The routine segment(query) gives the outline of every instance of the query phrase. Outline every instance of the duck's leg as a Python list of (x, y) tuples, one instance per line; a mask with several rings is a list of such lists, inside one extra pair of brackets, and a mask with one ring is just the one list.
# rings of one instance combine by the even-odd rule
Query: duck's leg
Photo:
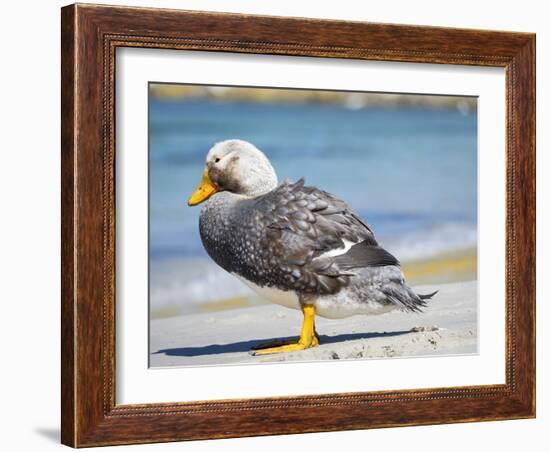
[(313, 304), (302, 304), (302, 310), (304, 318), (300, 335), (298, 339), (292, 342), (283, 344), (284, 345), (271, 346), (264, 348), (254, 349), (252, 352), (253, 355), (263, 355), (276, 353), (297, 351), (317, 346), (319, 343), (317, 334), (316, 334), (314, 321), (315, 319), (315, 308)]

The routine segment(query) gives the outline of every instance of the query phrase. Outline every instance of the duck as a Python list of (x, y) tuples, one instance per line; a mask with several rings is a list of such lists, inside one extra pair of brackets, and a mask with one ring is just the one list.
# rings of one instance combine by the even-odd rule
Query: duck
[(394, 311), (421, 312), (436, 293), (419, 295), (408, 285), (396, 257), (379, 245), (371, 226), (338, 197), (314, 186), (307, 186), (303, 178), (295, 182), (286, 180), (279, 184), (276, 172), (266, 155), (253, 144), (239, 139), (230, 139), (215, 144), (207, 153), (202, 179), (188, 200), (188, 206), (202, 205), (199, 217), (199, 230), (202, 243), (207, 253), (216, 264), (239, 279), (267, 301), (302, 311), (303, 320), (299, 336), (291, 341), (276, 341), (253, 348), (250, 354), (259, 355), (299, 351), (320, 345), (315, 325), (315, 316), (332, 319), (345, 318), (357, 315), (376, 315)]

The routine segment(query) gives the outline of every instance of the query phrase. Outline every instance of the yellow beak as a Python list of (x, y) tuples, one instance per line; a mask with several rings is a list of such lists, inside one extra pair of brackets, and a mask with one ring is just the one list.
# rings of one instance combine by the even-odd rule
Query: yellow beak
[(208, 172), (206, 169), (203, 174), (203, 177), (199, 185), (188, 200), (188, 206), (194, 206), (199, 204), (206, 200), (211, 196), (219, 190), (214, 183), (209, 179)]

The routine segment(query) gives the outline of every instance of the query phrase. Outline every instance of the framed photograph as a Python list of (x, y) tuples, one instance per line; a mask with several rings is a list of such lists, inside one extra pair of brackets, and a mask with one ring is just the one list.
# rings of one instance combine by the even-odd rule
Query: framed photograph
[(62, 9), (62, 443), (77, 447), (524, 418), (535, 417), (535, 38), (534, 34), (75, 4)]

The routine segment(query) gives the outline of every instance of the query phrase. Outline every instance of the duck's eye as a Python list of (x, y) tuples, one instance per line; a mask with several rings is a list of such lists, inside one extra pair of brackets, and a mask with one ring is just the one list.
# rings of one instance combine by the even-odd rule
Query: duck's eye
[(215, 158), (215, 163), (218, 163), (220, 160), (220, 158), (218, 157)]

